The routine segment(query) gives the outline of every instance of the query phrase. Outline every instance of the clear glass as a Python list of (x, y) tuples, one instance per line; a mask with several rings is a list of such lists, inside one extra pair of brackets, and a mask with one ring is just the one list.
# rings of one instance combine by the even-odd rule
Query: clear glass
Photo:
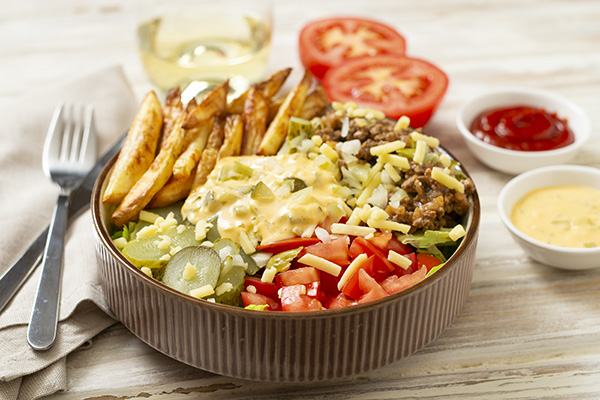
[(235, 0), (177, 0), (144, 7), (145, 14), (137, 28), (138, 44), (142, 62), (147, 73), (158, 89), (165, 91), (176, 86), (182, 87), (186, 96), (192, 97), (210, 89), (229, 79), (230, 95), (235, 96), (247, 89), (251, 83), (261, 80), (265, 76), (271, 44), (272, 21), (270, 0), (239, 1)]

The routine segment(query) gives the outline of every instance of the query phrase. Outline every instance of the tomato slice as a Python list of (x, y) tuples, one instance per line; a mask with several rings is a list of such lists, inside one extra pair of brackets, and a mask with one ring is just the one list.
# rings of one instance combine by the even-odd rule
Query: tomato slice
[(332, 298), (326, 305), (326, 308), (329, 309), (342, 308), (351, 306), (356, 304), (358, 303), (342, 293), (339, 293), (336, 297)]
[(410, 125), (415, 128), (424, 126), (429, 120), (445, 94), (448, 84), (448, 78), (442, 70), (428, 62), (420, 59), (404, 57), (382, 55), (351, 60), (329, 70), (325, 75), (322, 83), (330, 100), (342, 102), (354, 101), (358, 105), (369, 108), (381, 110), (390, 118), (397, 119), (404, 115), (410, 118)]
[(302, 64), (316, 77), (321, 79), (329, 68), (339, 65), (346, 61), (360, 57), (371, 56), (386, 54), (400, 56), (404, 55), (406, 45), (404, 37), (393, 28), (380, 22), (368, 19), (339, 17), (317, 20), (309, 23), (301, 30), (299, 38), (299, 53)]
[(389, 294), (395, 293), (411, 286), (417, 283), (425, 278), (427, 274), (427, 268), (424, 266), (418, 270), (414, 273), (401, 276), (392, 275), (387, 278), (381, 282), (381, 287)]
[(294, 238), (285, 239), (271, 243), (258, 245), (256, 249), (264, 252), (273, 253), (278, 253), (300, 247), (304, 247), (312, 245), (321, 241), (315, 237), (306, 238), (300, 237), (292, 237)]
[(309, 284), (312, 282), (319, 282), (319, 273), (317, 269), (313, 267), (301, 267), (303, 268), (291, 269), (276, 275), (276, 279), (277, 283), (281, 286), (290, 286), (302, 284)]
[(348, 257), (348, 244), (347, 237), (340, 237), (333, 240), (328, 243), (321, 242), (305, 247), (299, 257), (306, 253), (308, 253), (325, 259), (341, 266), (345, 266), (350, 264), (350, 261)]
[(246, 276), (245, 281), (244, 287), (248, 289), (248, 286), (253, 286), (256, 290), (257, 293), (273, 298), (278, 298), (278, 291), (279, 287), (275, 283), (269, 282), (264, 282), (258, 277), (250, 276)]
[(302, 285), (294, 285), (292, 286), (284, 286), (281, 290), (281, 305), (283, 311), (301, 311), (322, 310), (322, 304), (317, 300), (305, 294), (306, 288)]
[(429, 272), (432, 268), (442, 264), (442, 261), (436, 257), (432, 255), (428, 254), (421, 254), (419, 253), (416, 255), (417, 259), (418, 266), (419, 270), (424, 265), (427, 269)]
[(245, 306), (254, 305), (267, 305), (271, 311), (277, 311), (282, 310), (278, 302), (268, 296), (262, 294), (243, 291), (241, 294), (242, 300)]

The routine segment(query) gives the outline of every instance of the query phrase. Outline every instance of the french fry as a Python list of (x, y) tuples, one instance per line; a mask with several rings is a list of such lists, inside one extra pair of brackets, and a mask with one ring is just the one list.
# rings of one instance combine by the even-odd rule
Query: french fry
[(229, 156), (236, 156), (240, 155), (242, 140), (244, 133), (243, 117), (238, 114), (231, 114), (226, 117), (223, 130), (224, 130), (224, 136), (223, 143), (219, 149), (218, 158), (219, 159)]
[(173, 174), (168, 182), (156, 193), (147, 206), (149, 208), (164, 207), (186, 198), (192, 186), (195, 176), (195, 170), (186, 177), (176, 178)]
[(265, 133), (268, 115), (268, 100), (263, 91), (257, 87), (253, 86), (250, 90), (245, 102), (244, 109), (242, 116), (243, 117), (244, 133), (242, 140), (241, 155), (255, 155), (259, 145)]
[(306, 70), (301, 82), (292, 89), (279, 109), (273, 120), (270, 124), (258, 148), (257, 153), (261, 155), (275, 155), (287, 135), (290, 118), (299, 115), (312, 82), (312, 76), (308, 70)]
[(219, 151), (223, 143), (224, 135), (224, 131), (219, 120), (215, 119), (212, 130), (210, 134), (206, 145), (196, 169), (193, 184), (184, 204), (183, 210), (192, 208), (192, 204), (197, 196), (197, 193), (207, 181), (207, 177), (214, 168), (217, 162), (219, 155)]
[(184, 132), (182, 128), (186, 114), (181, 114), (176, 121), (167, 141), (158, 154), (148, 169), (133, 186), (116, 209), (111, 217), (111, 221), (119, 228), (126, 223), (137, 219), (141, 210), (145, 207), (159, 190), (165, 185), (172, 173), (173, 166), (182, 148)]
[(213, 126), (214, 117), (211, 117), (209, 120), (205, 121), (195, 128), (193, 128), (196, 132), (196, 136), (192, 142), (188, 144), (187, 148), (183, 151), (176, 161), (173, 168), (173, 179), (180, 180), (189, 177), (199, 161), (207, 142), (208, 138)]
[(163, 109), (163, 123), (161, 141), (161, 146), (162, 148), (167, 141), (168, 137), (173, 130), (174, 124), (178, 117), (184, 112), (183, 105), (181, 101), (181, 91), (180, 87), (176, 87), (169, 90), (166, 95), (165, 101), (165, 105)]
[(329, 104), (329, 100), (327, 96), (323, 87), (320, 85), (307, 95), (307, 96), (300, 112), (299, 117), (308, 120), (310, 120), (315, 117), (323, 114)]
[(163, 121), (163, 115), (161, 105), (153, 90), (145, 96), (133, 121), (113, 169), (103, 197), (103, 203), (120, 203), (126, 195), (142, 175), (148, 170), (154, 159)]
[[(266, 97), (269, 98), (273, 97), (283, 85), (287, 78), (291, 72), (292, 68), (287, 68), (276, 72), (267, 79), (267, 80), (257, 84), (258, 88), (264, 90)], [(251, 89), (248, 89), (238, 97), (230, 102), (227, 107), (228, 113), (233, 114), (240, 114), (243, 112), (246, 99)]]
[(194, 128), (204, 121), (208, 120), (215, 115), (221, 113), (226, 110), (227, 104), (228, 80), (212, 90), (188, 113), (188, 117), (183, 126), (184, 129), (189, 130)]

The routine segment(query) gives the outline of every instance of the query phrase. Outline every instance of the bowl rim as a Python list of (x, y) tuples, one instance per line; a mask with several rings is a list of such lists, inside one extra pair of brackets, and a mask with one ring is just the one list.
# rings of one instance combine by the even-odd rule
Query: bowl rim
[[(230, 312), (241, 316), (271, 319), (274, 316), (281, 318), (295, 319), (299, 317), (317, 319), (343, 315), (349, 313), (362, 313), (402, 297), (408, 297), (424, 286), (430, 286), (445, 276), (450, 269), (454, 267), (467, 248), (476, 241), (480, 223), (481, 206), (476, 186), (471, 199), (471, 206), (465, 229), (466, 233), (457, 249), (441, 268), (431, 275), (417, 283), (401, 291), (376, 300), (347, 307), (309, 311), (283, 312), (264, 312), (223, 304), (215, 303), (193, 297), (178, 291), (145, 274), (126, 259), (113, 243), (103, 220), (101, 208), (103, 204), (100, 198), (106, 178), (114, 165), (118, 156), (117, 152), (102, 169), (95, 182), (92, 192), (90, 205), (93, 225), (98, 239), (106, 251), (132, 274), (154, 288), (173, 296), (182, 301), (211, 309)], [(459, 169), (467, 178), (472, 179), (464, 167), (450, 152), (440, 145), (438, 149), (459, 163)]]
[[(591, 135), (591, 122), (589, 117), (579, 105), (573, 101), (557, 93), (542, 89), (520, 86), (515, 86), (502, 89), (488, 90), (473, 96), (461, 104), (456, 115), (455, 121), (459, 131), (463, 137), (469, 142), (484, 149), (495, 152), (501, 155), (531, 159), (535, 159), (555, 156), (577, 150), (587, 142)], [(473, 134), (468, 126), (472, 121), (465, 121), (465, 114), (467, 109), (474, 103), (480, 102), (485, 99), (510, 94), (517, 96), (523, 96), (525, 95), (548, 99), (562, 104), (573, 110), (581, 120), (584, 128), (579, 131), (573, 131), (576, 140), (571, 144), (557, 149), (538, 151), (524, 151), (507, 149), (490, 144), (478, 138)], [(478, 110), (477, 114), (481, 112), (492, 107), (485, 107)], [(512, 104), (518, 104), (520, 100), (515, 100)], [(497, 107), (505, 103), (500, 101)], [(539, 105), (533, 104), (532, 105), (539, 107)]]
[[(589, 166), (568, 164), (564, 165), (554, 165), (542, 167), (530, 170), (514, 177), (507, 183), (503, 187), (498, 196), (497, 210), (503, 223), (512, 234), (521, 240), (529, 244), (548, 251), (558, 252), (575, 255), (593, 255), (600, 252), (600, 247), (584, 248), (575, 248), (548, 244), (533, 238), (527, 235), (516, 228), (510, 219), (510, 215), (505, 212), (507, 199), (512, 190), (515, 190), (515, 186), (524, 181), (530, 180), (541, 175), (545, 175), (553, 173), (557, 171), (565, 172), (569, 172), (574, 174), (583, 172), (597, 175), (600, 179), (600, 169)], [(553, 185), (545, 185), (539, 187), (549, 187)], [(527, 192), (518, 199), (523, 197)]]

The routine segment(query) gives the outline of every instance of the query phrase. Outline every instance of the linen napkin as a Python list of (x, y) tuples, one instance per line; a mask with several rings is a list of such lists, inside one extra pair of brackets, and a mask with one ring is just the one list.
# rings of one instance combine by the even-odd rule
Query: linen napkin
[[(59, 100), (93, 105), (95, 109), (95, 123), (98, 136), (98, 155), (103, 154), (128, 128), (137, 109), (137, 101), (120, 67), (112, 66), (88, 75), (40, 89), (0, 104), (0, 276), (24, 252), (32, 241), (49, 223), (58, 194), (58, 188), (44, 174), (42, 168), (42, 149), (52, 114)], [(0, 399), (35, 399), (67, 388), (66, 356), (115, 322), (101, 290), (97, 274), (92, 223), (89, 208), (70, 223), (66, 236), (59, 324), (56, 342), (50, 350), (38, 352), (31, 349), (25, 337), (41, 270), (37, 268), (12, 301), (0, 315)]]

